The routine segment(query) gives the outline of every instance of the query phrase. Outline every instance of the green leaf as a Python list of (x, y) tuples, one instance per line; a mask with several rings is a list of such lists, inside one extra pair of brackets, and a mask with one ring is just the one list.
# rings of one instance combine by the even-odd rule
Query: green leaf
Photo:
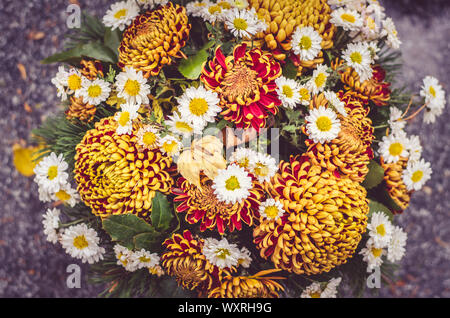
[(160, 233), (154, 231), (152, 232), (141, 233), (133, 237), (134, 248), (137, 250), (144, 249), (148, 251), (159, 251), (161, 248), (161, 244), (162, 242)]
[(298, 128), (294, 125), (285, 125), (287, 126), (282, 126), (282, 130), (283, 130), (290, 133), (295, 133)]
[(290, 79), (295, 79), (297, 76), (298, 69), (290, 59), (287, 59), (286, 63), (283, 68), (282, 71), (283, 76), (284, 76)]
[(103, 228), (111, 237), (112, 241), (118, 241), (122, 244), (130, 249), (134, 247), (134, 238), (138, 235), (144, 233), (151, 233), (155, 232), (153, 227), (142, 219), (134, 215), (130, 214), (123, 215), (113, 215), (104, 220), (103, 221)]
[(156, 192), (156, 194), (152, 202), (152, 206), (151, 219), (153, 227), (158, 231), (163, 232), (169, 228), (170, 223), (173, 218), (172, 210), (166, 196), (160, 192)]
[(367, 174), (365, 179), (362, 183), (362, 184), (366, 189), (370, 189), (375, 187), (381, 183), (383, 181), (384, 177), (384, 170), (376, 161), (372, 160), (371, 160), (368, 166), (369, 170), (368, 174)]
[(97, 18), (88, 14), (89, 13), (84, 12), (82, 13), (83, 17), (84, 21), (83, 21), (85, 26), (93, 33), (98, 37), (101, 38), (105, 32), (105, 27), (103, 23)]
[(105, 30), (104, 39), (104, 43), (117, 57), (118, 59), (119, 52), (118, 50), (120, 45), (122, 36), (122, 32), (118, 29), (115, 29), (113, 32), (110, 27)]
[(198, 79), (201, 73), (203, 65), (208, 59), (209, 55), (206, 50), (201, 49), (194, 55), (189, 57), (181, 61), (178, 69), (183, 76), (188, 79), (194, 80)]
[(390, 209), (381, 203), (376, 201), (369, 198), (369, 214), (368, 216), (370, 220), (370, 216), (371, 217), (373, 213), (378, 212), (382, 212), (386, 214), (389, 217), (390, 221), (393, 221), (394, 216)]
[(64, 62), (71, 63), (78, 62), (84, 57), (86, 57), (99, 60), (104, 62), (113, 63), (113, 64), (117, 63), (117, 55), (111, 49), (104, 45), (99, 42), (91, 42), (93, 43), (81, 44), (78, 45), (72, 49), (59, 53), (53, 55), (41, 61), (41, 63), (46, 64), (56, 63), (60, 62)]

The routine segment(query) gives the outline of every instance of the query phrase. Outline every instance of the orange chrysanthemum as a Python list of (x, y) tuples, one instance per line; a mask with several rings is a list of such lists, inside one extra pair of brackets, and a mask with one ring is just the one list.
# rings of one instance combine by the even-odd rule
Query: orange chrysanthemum
[(77, 98), (73, 96), (70, 99), (70, 104), (68, 108), (65, 113), (68, 120), (78, 119), (78, 120), (89, 123), (93, 120), (97, 109), (96, 106), (83, 102), (83, 97)]
[(408, 158), (401, 157), (396, 163), (385, 163), (382, 157), (380, 159), (381, 165), (385, 171), (384, 173), (384, 177), (389, 195), (392, 199), (400, 208), (400, 210), (394, 212), (400, 213), (405, 210), (408, 206), (411, 198), (412, 191), (408, 191), (402, 177), (403, 172), (406, 168), (408, 160)]
[(366, 229), (369, 208), (365, 189), (358, 183), (348, 178), (334, 176), (329, 170), (323, 170), (320, 166), (312, 165), (307, 156), (298, 157), (291, 157), (290, 162), (281, 162), (279, 171), (266, 186), (269, 194), (283, 205), (286, 213), (278, 219), (261, 219), (260, 223), (254, 230), (254, 242), (259, 250), (261, 257), (271, 260), (277, 268), (300, 274), (317, 274), (329, 271), (333, 268), (346, 262), (354, 253)]
[(278, 112), (278, 107), (281, 103), (276, 92), (276, 87), (275, 79), (281, 76), (281, 68), (279, 63), (274, 60), (271, 53), (264, 52), (257, 48), (253, 49), (247, 51), (247, 44), (242, 44), (235, 47), (232, 56), (225, 57), (220, 48), (216, 49), (215, 56), (202, 70), (201, 79), (207, 88), (218, 93), (220, 100), (220, 105), (223, 110), (221, 113), (225, 119), (234, 122), (238, 128), (246, 128), (253, 127), (258, 131), (266, 126), (266, 121), (270, 113), (276, 115)]
[[(171, 173), (172, 159), (164, 155), (158, 150), (138, 150), (136, 135), (117, 135), (116, 131), (118, 124), (112, 117), (108, 117), (95, 124), (95, 128), (87, 131), (83, 139), (76, 147), (75, 164), (74, 173), (80, 195), (85, 204), (91, 207), (94, 214), (103, 218), (115, 214), (124, 214), (131, 213), (147, 219), (150, 215), (153, 199), (157, 191), (168, 194), (174, 182)], [(138, 131), (139, 124), (134, 124), (133, 131)]]
[(103, 67), (101, 62), (97, 60), (92, 61), (90, 60), (81, 60), (80, 64), (81, 66), (80, 71), (82, 75), (90, 80), (96, 79), (98, 76), (103, 77), (104, 77), (103, 71)]
[(191, 224), (200, 223), (200, 231), (217, 228), (217, 231), (221, 234), (225, 233), (227, 227), (231, 233), (235, 229), (242, 230), (242, 222), (250, 226), (254, 225), (254, 220), (259, 218), (259, 214), (258, 209), (264, 195), (264, 189), (254, 176), (252, 176), (253, 182), (253, 188), (249, 190), (250, 195), (240, 203), (230, 204), (219, 201), (212, 187), (212, 182), (207, 176), (202, 176), (200, 183), (203, 186), (200, 188), (181, 177), (177, 180), (177, 187), (171, 191), (176, 195), (173, 202), (182, 202), (175, 210), (179, 213), (186, 213), (186, 221)]
[(167, 5), (158, 7), (157, 9), (147, 12), (137, 17), (129, 27), (125, 30), (121, 44), (119, 48), (119, 66), (123, 68), (127, 66), (143, 72), (144, 77), (157, 76), (164, 65), (171, 65), (173, 62), (173, 58), (179, 58), (183, 57), (181, 50), (185, 45), (188, 38), (191, 26), (188, 22), (188, 18), (184, 7), (169, 2)]

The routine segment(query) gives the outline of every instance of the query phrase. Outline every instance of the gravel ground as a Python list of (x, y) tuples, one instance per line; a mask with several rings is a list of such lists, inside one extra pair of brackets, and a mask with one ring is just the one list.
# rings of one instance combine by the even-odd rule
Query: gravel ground
[[(95, 297), (100, 289), (83, 281), (81, 289), (70, 289), (66, 287), (66, 269), (69, 264), (76, 263), (82, 266), (82, 273), (86, 273), (86, 267), (66, 255), (62, 249), (46, 242), (42, 231), (41, 220), (44, 207), (38, 200), (37, 189), (30, 178), (25, 178), (16, 172), (12, 163), (12, 144), (28, 139), (30, 130), (38, 126), (47, 115), (54, 112), (57, 99), (50, 81), (56, 72), (57, 65), (43, 66), (39, 61), (61, 49), (63, 36), (67, 31), (65, 10), (70, 1), (54, 0), (22, 1), (2, 0), (0, 4), (0, 25), (3, 33), (0, 39), (0, 95), (3, 102), (0, 108), (0, 127), (5, 136), (0, 139), (0, 202), (3, 206), (0, 216), (0, 297)], [(450, 202), (442, 199), (448, 195), (448, 178), (450, 174), (448, 158), (450, 144), (446, 138), (450, 132), (446, 119), (449, 115), (449, 107), (434, 125), (424, 125), (419, 118), (410, 125), (409, 133), (420, 134), (424, 149), (424, 158), (432, 163), (434, 173), (425, 190), (414, 194), (410, 207), (397, 220), (406, 230), (409, 236), (406, 255), (401, 264), (396, 282), (382, 287), (378, 296), (387, 297), (450, 297), (450, 269), (448, 265), (450, 258)], [(405, 62), (402, 81), (412, 90), (418, 93), (422, 78), (429, 74), (441, 79), (450, 95), (449, 55), (450, 9), (448, 1), (396, 1), (385, 1), (387, 14), (393, 17), (403, 43), (402, 49)], [(103, 16), (110, 0), (80, 1), (82, 9), (98, 16)], [(19, 71), (18, 64), (25, 65), (26, 76)], [(410, 7), (412, 3), (418, 3), (414, 10)], [(43, 37), (38, 36), (43, 31)]]

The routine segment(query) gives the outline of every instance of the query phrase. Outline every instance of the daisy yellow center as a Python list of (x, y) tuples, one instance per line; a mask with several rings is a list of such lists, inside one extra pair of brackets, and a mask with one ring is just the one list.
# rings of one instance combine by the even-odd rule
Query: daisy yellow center
[(384, 224), (381, 224), (377, 226), (376, 229), (377, 233), (381, 236), (385, 236), (386, 232)]
[(304, 88), (301, 88), (299, 92), (301, 96), (301, 99), (304, 100), (309, 100), (309, 93), (308, 89)]
[(240, 18), (236, 18), (235, 20), (234, 18), (233, 24), (235, 28), (235, 29), (240, 30), (247, 30), (248, 26), (248, 25), (245, 19)]
[(178, 149), (178, 143), (175, 141), (169, 141), (171, 142), (166, 142), (163, 144), (163, 148), (166, 152), (170, 154), (176, 152)]
[(249, 166), (249, 158), (247, 157), (242, 158), (239, 162), (239, 166), (241, 167), (246, 168)]
[(341, 19), (344, 21), (351, 23), (355, 23), (356, 19), (355, 20), (355, 16), (352, 16), (354, 15), (347, 13), (345, 13), (341, 15)]
[(366, 21), (367, 22), (367, 26), (368, 26), (370, 30), (374, 30), (376, 26), (374, 19), (370, 17), (368, 17)]
[(142, 138), (143, 143), (148, 146), (154, 145), (157, 139), (157, 137), (155, 133), (149, 131), (144, 134)]
[(284, 95), (289, 98), (292, 98), (294, 94), (294, 92), (290, 86), (286, 85), (284, 85), (282, 89)]
[(423, 171), (419, 170), (417, 171), (416, 171), (412, 174), (411, 179), (414, 183), (418, 182), (422, 179), (424, 174)]
[(175, 123), (175, 127), (178, 128), (176, 129), (182, 132), (190, 133), (194, 130), (193, 129), (189, 124), (185, 122), (180, 121)]
[(233, 191), (240, 188), (240, 184), (238, 178), (236, 176), (232, 176), (226, 180), (225, 183), (225, 188), (230, 191)]
[(208, 12), (211, 14), (219, 13), (223, 10), (222, 9), (219, 5), (212, 5), (214, 6), (210, 6), (208, 9)]
[(429, 89), (429, 93), (434, 97), (436, 97), (436, 92), (433, 86), (430, 86)]
[(55, 166), (50, 166), (48, 169), (47, 175), (49, 180), (52, 180), (56, 178), (58, 174), (58, 167), (54, 165)]
[(67, 82), (69, 89), (75, 91), (81, 88), (81, 80), (80, 76), (76, 75), (77, 74), (73, 74), (69, 76)]
[(127, 111), (123, 111), (120, 116), (118, 121), (121, 127), (122, 126), (126, 126), (128, 124), (130, 117), (130, 113)]
[(226, 259), (228, 255), (229, 257), (231, 254), (229, 250), (224, 248), (220, 248), (216, 250), (216, 256), (221, 259)]
[(321, 73), (317, 75), (314, 81), (315, 81), (316, 87), (320, 88), (320, 87), (324, 86), (324, 85), (326, 81), (326, 75), (323, 73)]
[(267, 206), (264, 211), (268, 218), (274, 219), (275, 218), (278, 216), (278, 208), (275, 206)]
[(209, 108), (208, 104), (205, 99), (201, 98), (193, 98), (190, 103), (189, 106), (190, 112), (195, 115), (197, 116), (201, 116), (205, 114), (208, 110)]
[(71, 197), (71, 195), (66, 192), (67, 191), (61, 190), (57, 192), (56, 191), (55, 195), (58, 199), (62, 201), (66, 201), (70, 199)]
[(147, 257), (143, 256), (142, 255), (139, 259), (140, 262), (145, 263), (150, 262), (151, 259)]
[(266, 165), (259, 163), (258, 163), (254, 169), (253, 169), (255, 174), (259, 176), (267, 176), (269, 173), (269, 167)]
[(73, 244), (76, 248), (81, 250), (89, 246), (89, 245), (84, 235), (80, 235), (76, 237), (75, 237), (73, 241)]
[(128, 79), (124, 86), (124, 91), (130, 96), (136, 96), (139, 94), (140, 90), (140, 83), (136, 80), (132, 80)]
[(401, 143), (397, 142), (393, 143), (392, 143), (389, 148), (389, 153), (393, 156), (399, 156), (403, 151), (403, 145)]
[(99, 97), (101, 95), (102, 91), (101, 87), (98, 85), (93, 85), (88, 88), (88, 95), (93, 98)]
[(120, 9), (122, 10), (118, 10), (114, 15), (115, 20), (116, 19), (120, 19), (124, 17), (126, 15), (127, 11), (126, 9)]
[(312, 42), (311, 38), (307, 36), (303, 36), (300, 41), (299, 45), (301, 49), (305, 50), (309, 50), (312, 46)]
[(320, 292), (314, 292), (310, 294), (310, 297), (313, 298), (320, 298), (321, 294)]
[(223, 1), (218, 3), (217, 4), (217, 5), (224, 9), (231, 9), (231, 4), (227, 2)]
[(353, 63), (360, 64), (362, 63), (362, 58), (363, 60), (361, 53), (359, 52), (354, 52), (350, 55), (350, 59)]
[(330, 118), (326, 116), (320, 116), (316, 121), (316, 125), (319, 130), (323, 132), (325, 132), (331, 130), (332, 126), (332, 122)]
[(382, 249), (380, 248), (372, 248), (371, 252), (372, 251), (373, 256), (377, 258), (381, 256), (382, 252)]

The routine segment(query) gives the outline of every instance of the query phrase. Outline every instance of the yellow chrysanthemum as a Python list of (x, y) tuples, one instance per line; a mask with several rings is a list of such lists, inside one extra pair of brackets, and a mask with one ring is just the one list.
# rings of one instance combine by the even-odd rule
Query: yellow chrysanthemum
[[(317, 144), (310, 140), (305, 140), (308, 147), (306, 154), (314, 165), (318, 165), (332, 172), (336, 172), (340, 175), (345, 175), (354, 181), (363, 182), (369, 170), (368, 165), (373, 156), (373, 152), (371, 148), (371, 144), (374, 138), (372, 122), (368, 115), (369, 109), (363, 107), (359, 101), (350, 94), (340, 91), (338, 94), (339, 99), (345, 103), (345, 108), (347, 115), (337, 114), (341, 124), (340, 131), (338, 137), (329, 142), (322, 144)], [(323, 94), (315, 96), (310, 105), (311, 109), (328, 104)]]
[[(172, 162), (171, 158), (165, 156), (158, 150), (144, 150), (138, 151), (137, 144), (137, 137), (133, 134), (129, 135), (125, 134), (121, 135), (115, 134), (118, 124), (112, 117), (108, 117), (95, 124), (95, 128), (88, 131), (81, 142), (76, 146), (75, 167), (74, 173), (81, 199), (91, 208), (94, 214), (104, 217), (114, 214), (122, 214), (131, 213), (144, 218), (150, 217), (152, 201), (157, 191), (169, 193), (174, 182), (170, 172)], [(134, 124), (133, 132), (137, 131), (139, 124)]]
[(273, 198), (282, 204), (286, 213), (278, 219), (261, 219), (261, 223), (253, 230), (254, 242), (259, 250), (261, 257), (271, 260), (277, 268), (300, 274), (317, 274), (328, 271), (335, 267), (344, 263), (352, 256), (356, 249), (366, 228), (369, 209), (366, 197), (366, 190), (358, 183), (343, 177), (339, 178), (329, 171), (323, 170), (320, 166), (312, 165), (306, 156), (298, 157), (291, 157), (290, 162), (281, 162), (279, 171), (267, 185), (267, 189)]
[(385, 163), (381, 156), (381, 165), (385, 171), (384, 174), (384, 179), (386, 183), (389, 195), (392, 199), (398, 206), (401, 210), (395, 212), (400, 213), (405, 210), (408, 206), (411, 198), (412, 191), (408, 191), (402, 177), (403, 172), (406, 168), (408, 160), (408, 158), (401, 157), (397, 162), (393, 163)]
[(158, 75), (163, 66), (172, 64), (174, 58), (180, 58), (183, 56), (180, 48), (184, 47), (189, 36), (191, 26), (188, 22), (188, 18), (184, 7), (169, 2), (167, 5), (159, 7), (155, 10), (149, 11), (137, 17), (129, 27), (125, 30), (121, 44), (119, 48), (119, 66), (123, 68), (127, 66), (143, 72), (145, 78)]
[(96, 60), (92, 61), (88, 60), (81, 60), (80, 64), (81, 66), (80, 71), (82, 75), (90, 80), (96, 79), (98, 76), (103, 77), (104, 77), (103, 71), (103, 67), (100, 61)]
[(96, 106), (86, 103), (83, 102), (83, 97), (77, 98), (73, 96), (69, 98), (71, 103), (65, 113), (68, 120), (77, 119), (84, 122), (91, 122), (94, 118), (96, 111)]

